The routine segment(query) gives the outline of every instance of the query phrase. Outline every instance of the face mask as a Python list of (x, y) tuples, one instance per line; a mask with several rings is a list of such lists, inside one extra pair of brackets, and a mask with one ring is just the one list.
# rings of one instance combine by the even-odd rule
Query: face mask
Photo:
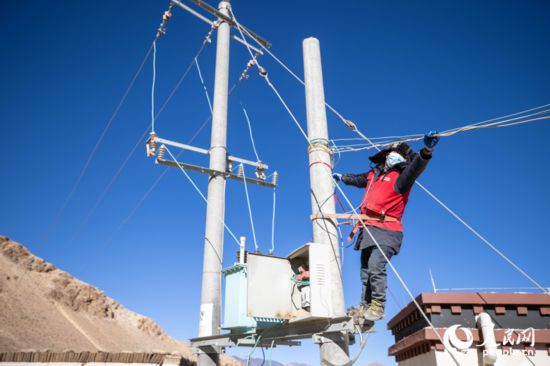
[(398, 153), (394, 151), (392, 151), (387, 155), (385, 164), (386, 168), (391, 168), (397, 164), (403, 163), (407, 160)]

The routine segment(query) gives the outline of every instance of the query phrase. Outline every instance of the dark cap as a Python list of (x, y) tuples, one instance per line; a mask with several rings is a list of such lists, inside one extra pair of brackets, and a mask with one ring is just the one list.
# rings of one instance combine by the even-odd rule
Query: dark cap
[(380, 151), (373, 155), (368, 158), (375, 164), (380, 164), (385, 162), (388, 154), (393, 151), (397, 152), (401, 155), (409, 162), (411, 161), (415, 154), (411, 147), (407, 143), (401, 142), (403, 143), (396, 143), (385, 149)]

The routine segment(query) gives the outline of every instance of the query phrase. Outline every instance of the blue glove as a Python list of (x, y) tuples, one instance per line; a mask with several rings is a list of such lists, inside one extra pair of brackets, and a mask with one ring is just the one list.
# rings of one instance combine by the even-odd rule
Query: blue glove
[(333, 173), (332, 176), (334, 180), (338, 182), (341, 181), (342, 177), (342, 174), (337, 173)]
[(425, 146), (431, 149), (435, 148), (435, 147), (438, 143), (440, 139), (440, 137), (433, 135), (437, 134), (437, 131), (431, 131), (424, 135), (424, 142)]

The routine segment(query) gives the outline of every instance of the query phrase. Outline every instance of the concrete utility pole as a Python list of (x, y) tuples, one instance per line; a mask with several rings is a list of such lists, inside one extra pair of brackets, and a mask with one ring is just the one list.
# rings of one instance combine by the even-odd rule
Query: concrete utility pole
[[(312, 209), (313, 215), (331, 214), (335, 213), (335, 206), (333, 197), (334, 189), (332, 175), (325, 102), (320, 49), (319, 41), (315, 38), (308, 38), (303, 41), (305, 91), (306, 101), (308, 138), (311, 144), (309, 148), (310, 178)], [(333, 260), (328, 264), (331, 278), (331, 297), (326, 299), (330, 304), (333, 316), (340, 316), (345, 315), (344, 301), (337, 231), (335, 220), (319, 218), (313, 221), (313, 238), (315, 243), (328, 244), (332, 246)], [(327, 363), (339, 365), (349, 362), (348, 339), (341, 333), (335, 333), (330, 336), (321, 337), (320, 348), (321, 364), (326, 365)]]
[[(203, 266), (199, 330), (199, 337), (215, 335), (220, 334), (221, 275), (223, 252), (225, 197), (225, 177), (221, 175), (209, 175)], [(224, 21), (218, 26), (217, 37), (216, 64), (210, 154), (209, 168), (216, 171), (226, 172), (227, 150), (226, 145), (227, 135), (228, 83), (230, 43), (230, 25)], [(219, 365), (219, 349), (214, 347), (208, 353), (200, 351), (198, 359), (198, 366), (210, 366)], [(219, 5), (219, 11), (229, 17), (230, 0), (222, 0)]]

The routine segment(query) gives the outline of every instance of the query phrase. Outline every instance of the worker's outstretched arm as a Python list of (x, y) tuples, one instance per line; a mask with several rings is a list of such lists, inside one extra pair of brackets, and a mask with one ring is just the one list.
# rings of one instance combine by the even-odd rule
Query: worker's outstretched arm
[(421, 149), (419, 153), (415, 155), (412, 161), (405, 168), (399, 176), (395, 183), (394, 188), (397, 193), (402, 194), (408, 191), (412, 186), (416, 180), (421, 174), (423, 172), (432, 156), (433, 149), (439, 141), (439, 137), (435, 136), (436, 132), (427, 133), (424, 138), (425, 147)]
[(416, 180), (421, 174), (424, 170), (428, 163), (431, 158), (432, 151), (425, 148), (423, 148), (404, 169), (399, 176), (396, 181), (394, 187), (395, 191), (400, 194), (403, 194), (409, 190), (412, 186)]
[(348, 185), (357, 186), (355, 187), (363, 188), (367, 186), (368, 180), (368, 172), (365, 173), (357, 174), (342, 174), (340, 179), (344, 184)]

